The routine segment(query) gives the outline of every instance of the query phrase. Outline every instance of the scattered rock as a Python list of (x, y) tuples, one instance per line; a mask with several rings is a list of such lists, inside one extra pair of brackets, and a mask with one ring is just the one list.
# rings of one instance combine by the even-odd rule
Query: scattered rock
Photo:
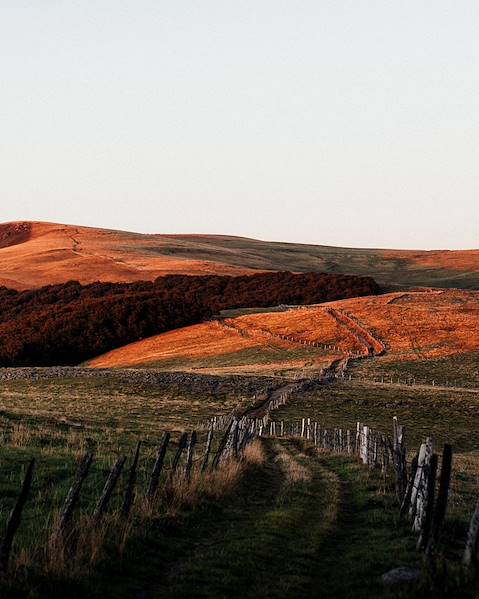
[(407, 567), (398, 567), (382, 575), (381, 580), (384, 586), (390, 587), (411, 585), (417, 583), (421, 577), (421, 570)]

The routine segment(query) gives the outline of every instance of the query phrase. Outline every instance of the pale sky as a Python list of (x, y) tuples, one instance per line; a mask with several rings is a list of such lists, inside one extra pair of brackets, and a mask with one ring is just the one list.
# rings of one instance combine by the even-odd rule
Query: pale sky
[(157, 233), (194, 232), (234, 234), (266, 239), (368, 247), (440, 248), (479, 248), (479, 2), (475, 0), (195, 0), (3, 0), (0, 4), (0, 220), (45, 220)]

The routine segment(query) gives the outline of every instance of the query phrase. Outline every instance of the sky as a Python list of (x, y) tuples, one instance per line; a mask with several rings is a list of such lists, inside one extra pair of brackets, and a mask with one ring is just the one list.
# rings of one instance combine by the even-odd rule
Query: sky
[(479, 3), (475, 0), (241, 0), (134, 0), (4, 0), (0, 5), (0, 221), (39, 220), (157, 233), (220, 233), (266, 239), (345, 246), (411, 248), (479, 248)]

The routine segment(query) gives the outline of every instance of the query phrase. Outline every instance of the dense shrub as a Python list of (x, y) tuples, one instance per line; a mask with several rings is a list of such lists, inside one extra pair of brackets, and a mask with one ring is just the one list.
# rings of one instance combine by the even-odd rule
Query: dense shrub
[(84, 286), (74, 281), (22, 292), (0, 287), (0, 364), (4, 366), (33, 365), (62, 365), (75, 364), (135, 340), (198, 322), (223, 309), (241, 307), (263, 307), (281, 304), (308, 304), (344, 298), (378, 293), (378, 287), (372, 278), (312, 273), (294, 274), (287, 272), (275, 272), (236, 277), (226, 276), (196, 276), (172, 275), (158, 278), (153, 282), (119, 283), (96, 283)]

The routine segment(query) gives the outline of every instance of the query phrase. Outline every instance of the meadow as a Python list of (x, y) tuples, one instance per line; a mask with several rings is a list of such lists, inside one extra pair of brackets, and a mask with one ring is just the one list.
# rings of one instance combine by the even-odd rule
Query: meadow
[[(383, 587), (379, 577), (396, 566), (422, 567), (409, 525), (400, 522), (391, 480), (362, 466), (355, 458), (314, 451), (309, 443), (291, 439), (261, 439), (247, 458), (203, 477), (197, 472), (208, 434), (197, 425), (209, 417), (258, 406), (268, 395), (261, 378), (249, 380), (244, 393), (233, 393), (231, 383), (225, 383), (224, 392), (194, 392), (185, 385), (165, 389), (152, 383), (134, 384), (115, 376), (2, 381), (0, 395), (0, 455), (1, 521), (5, 521), (16, 497), (29, 458), (36, 458), (33, 487), (16, 540), (9, 575), (0, 580), (3, 597), (82, 597), (88, 595), (102, 597), (236, 597), (308, 597), (319, 585), (327, 597), (391, 597), (397, 594)], [(271, 415), (275, 419), (293, 421), (307, 416), (316, 419), (325, 427), (355, 428), (357, 420), (389, 433), (394, 415), (406, 426), (410, 455), (427, 434), (435, 436), (438, 452), (446, 440), (454, 445), (454, 471), (444, 545), (451, 573), (447, 596), (473, 597), (462, 583), (457, 568), (467, 526), (476, 500), (479, 454), (474, 436), (479, 394), (465, 394), (339, 381), (305, 390)], [(76, 539), (72, 556), (50, 552), (49, 537), (81, 457), (89, 450), (95, 455), (83, 488), (72, 531)], [(199, 440), (192, 483), (169, 481), (168, 474), (182, 431), (198, 430)], [(92, 511), (111, 467), (121, 453), (127, 456), (126, 466), (101, 526), (92, 528)], [(173, 432), (155, 508), (144, 502), (160, 438), (165, 430)], [(120, 510), (137, 441), (142, 441), (137, 484), (137, 498), (131, 521), (121, 520)], [(249, 392), (253, 382), (263, 385), (256, 395)], [(221, 436), (219, 431), (213, 440), (215, 449)]]

